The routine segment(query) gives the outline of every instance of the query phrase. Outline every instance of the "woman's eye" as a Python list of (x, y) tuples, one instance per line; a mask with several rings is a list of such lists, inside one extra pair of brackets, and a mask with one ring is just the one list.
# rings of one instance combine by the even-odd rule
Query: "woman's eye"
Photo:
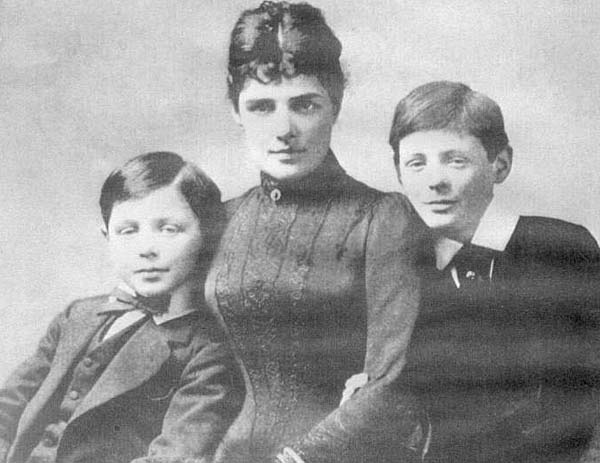
[(259, 100), (249, 103), (247, 106), (247, 110), (252, 113), (259, 114), (267, 114), (272, 112), (275, 110), (275, 106), (274, 102), (267, 100)]
[(320, 109), (320, 105), (314, 101), (308, 100), (300, 100), (292, 104), (292, 109), (296, 112), (306, 114), (312, 113)]

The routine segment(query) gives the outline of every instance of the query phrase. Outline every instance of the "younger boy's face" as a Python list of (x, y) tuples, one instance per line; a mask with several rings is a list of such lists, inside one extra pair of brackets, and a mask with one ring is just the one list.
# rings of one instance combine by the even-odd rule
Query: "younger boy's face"
[(194, 279), (199, 254), (203, 244), (203, 238), (198, 217), (193, 212), (177, 187), (172, 185), (154, 191), (142, 198), (123, 201), (114, 205), (108, 225), (107, 236), (110, 254), (119, 277), (140, 295), (151, 296), (170, 294), (182, 287), (195, 284)]
[(496, 162), (490, 162), (487, 157), (487, 153), (479, 140), (471, 135), (442, 130), (416, 132), (408, 135), (400, 141), (398, 173), (406, 194), (421, 217), (430, 228), (443, 235), (461, 241), (470, 240), (493, 195), (493, 186), (500, 181)]

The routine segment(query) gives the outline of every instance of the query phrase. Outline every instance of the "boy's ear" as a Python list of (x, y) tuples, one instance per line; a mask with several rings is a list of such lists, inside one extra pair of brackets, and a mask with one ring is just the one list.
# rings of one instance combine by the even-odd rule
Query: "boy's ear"
[(394, 165), (396, 173), (397, 178), (401, 186), (402, 186), (402, 180), (400, 168), (399, 163), (394, 163)]
[(512, 147), (507, 144), (507, 147), (500, 151), (493, 162), (494, 166), (494, 183), (498, 184), (503, 182), (508, 176), (511, 170), (512, 164)]
[(236, 110), (234, 106), (232, 104), (231, 109), (231, 113), (234, 120), (238, 125), (242, 126), (239, 110)]
[(399, 192), (405, 195), (406, 195), (406, 190), (405, 192), (404, 186), (402, 181), (400, 165), (395, 163), (394, 162), (396, 174), (399, 184)]

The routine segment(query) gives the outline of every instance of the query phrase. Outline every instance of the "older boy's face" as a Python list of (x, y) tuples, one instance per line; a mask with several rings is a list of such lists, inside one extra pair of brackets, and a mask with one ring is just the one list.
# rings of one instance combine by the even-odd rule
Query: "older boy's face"
[(109, 221), (107, 237), (111, 256), (119, 277), (140, 295), (147, 296), (170, 294), (184, 286), (193, 285), (198, 256), (202, 247), (203, 239), (199, 220), (179, 191), (175, 186), (168, 186), (157, 190), (140, 199), (132, 199), (115, 204)]
[(496, 163), (488, 160), (486, 151), (478, 139), (472, 136), (441, 130), (414, 132), (400, 141), (398, 173), (405, 192), (421, 217), (430, 228), (443, 235), (461, 241), (470, 240), (484, 212), (492, 198), (494, 185), (498, 180)]

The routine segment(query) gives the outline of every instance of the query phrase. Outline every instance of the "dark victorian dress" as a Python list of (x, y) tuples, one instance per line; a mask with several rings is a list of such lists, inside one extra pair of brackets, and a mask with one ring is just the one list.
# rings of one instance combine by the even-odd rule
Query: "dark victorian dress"
[[(251, 429), (251, 456), (240, 461), (269, 461), (283, 446), (289, 446), (308, 462), (343, 461), (386, 461), (386, 451), (396, 462), (400, 452), (407, 452), (408, 458), (418, 454), (419, 425), (407, 398), (395, 400), (390, 387), (402, 368), (406, 346), (416, 315), (419, 293), (414, 263), (421, 228), (404, 196), (379, 192), (349, 177), (331, 152), (319, 169), (296, 182), (283, 184), (263, 174), (261, 185), (228, 203), (229, 219), (219, 251), (207, 282), (208, 299), (219, 309), (245, 367), (253, 410), (243, 419)], [(338, 409), (346, 380), (365, 370), (370, 382)]]

